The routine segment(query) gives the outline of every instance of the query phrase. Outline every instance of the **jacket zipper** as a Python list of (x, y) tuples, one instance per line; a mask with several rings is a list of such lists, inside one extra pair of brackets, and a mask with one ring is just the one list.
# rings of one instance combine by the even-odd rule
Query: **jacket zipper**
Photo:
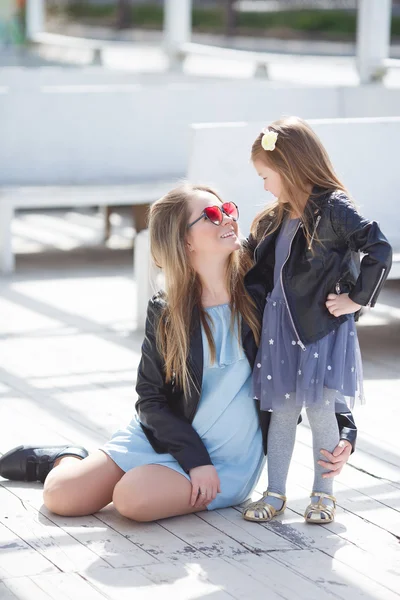
[(312, 236), (310, 240), (310, 242), (308, 248), (310, 251), (316, 232), (316, 231), (318, 227), (319, 223), (321, 219), (321, 215), (320, 214), (317, 218), (314, 228)]
[(288, 253), (286, 258), (281, 268), (280, 277), (281, 285), (285, 300), (288, 311), (291, 321), (293, 328), (298, 339), (298, 342), (303, 351), (307, 350), (301, 340), (294, 323), (290, 309), (287, 299), (283, 283), (283, 276), (282, 278), (283, 269), (290, 255), (293, 241), (297, 233), (300, 226), (300, 222), (295, 231), (291, 240)]
[(370, 308), (373, 299), (381, 283), (385, 273), (386, 272), (386, 268), (382, 268), (382, 272), (370, 298), (366, 306), (369, 306)]

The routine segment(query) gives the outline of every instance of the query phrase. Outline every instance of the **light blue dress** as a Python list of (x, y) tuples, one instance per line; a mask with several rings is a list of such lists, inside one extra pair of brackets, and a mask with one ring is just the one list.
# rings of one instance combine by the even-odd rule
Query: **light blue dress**
[[(216, 349), (216, 361), (211, 365), (209, 348), (204, 330), (202, 330), (204, 365), (201, 399), (192, 424), (202, 439), (220, 478), (221, 492), (208, 506), (209, 510), (240, 504), (250, 497), (260, 475), (265, 462), (262, 444), (262, 435), (255, 403), (251, 390), (251, 369), (242, 347), (237, 340), (237, 327), (232, 331), (230, 327), (231, 314), (229, 305), (225, 304), (205, 309), (212, 320), (212, 328)], [(126, 429), (118, 430), (102, 449), (125, 471), (145, 464), (158, 464), (168, 467), (190, 479), (175, 459), (168, 453), (158, 454), (152, 448), (135, 417)]]

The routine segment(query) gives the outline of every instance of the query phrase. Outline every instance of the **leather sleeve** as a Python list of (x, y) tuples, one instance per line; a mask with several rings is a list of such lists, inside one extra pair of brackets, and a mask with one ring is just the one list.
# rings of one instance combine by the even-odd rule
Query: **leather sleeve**
[(354, 452), (356, 444), (357, 432), (357, 428), (355, 423), (354, 418), (350, 410), (346, 407), (344, 407), (342, 412), (336, 412), (336, 418), (338, 423), (339, 429), (340, 439), (349, 441), (352, 446), (352, 453)]
[(336, 196), (332, 201), (331, 210), (331, 223), (334, 232), (341, 241), (346, 243), (351, 250), (365, 254), (361, 262), (361, 271), (356, 283), (349, 296), (354, 302), (363, 306), (374, 306), (391, 267), (392, 261), (392, 248), (375, 221), (370, 221), (360, 215), (344, 194)]
[(170, 453), (187, 473), (191, 469), (199, 466), (212, 464), (209, 454), (200, 437), (187, 419), (182, 415), (177, 414), (171, 410), (168, 399), (164, 373), (164, 362), (157, 348), (155, 333), (155, 329), (161, 310), (153, 300), (149, 301), (145, 330), (145, 337), (142, 347), (141, 359), (138, 370), (136, 390), (138, 395), (136, 406), (139, 419), (144, 428), (149, 440), (154, 439), (158, 447), (162, 447), (164, 452)]

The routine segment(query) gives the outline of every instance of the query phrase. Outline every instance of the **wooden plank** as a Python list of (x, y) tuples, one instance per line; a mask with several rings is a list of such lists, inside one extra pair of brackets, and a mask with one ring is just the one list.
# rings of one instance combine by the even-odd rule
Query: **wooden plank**
[(55, 597), (43, 591), (30, 577), (24, 577), (16, 577), (11, 579), (7, 579), (0, 583), (0, 600), (48, 600)]
[(214, 511), (203, 512), (198, 516), (218, 530), (239, 542), (247, 549), (258, 554), (278, 550), (284, 550), (299, 549), (300, 546), (289, 541), (274, 531), (261, 527), (257, 527), (254, 523), (244, 520), (241, 513), (241, 509), (227, 508)]
[(383, 587), (395, 593), (400, 597), (400, 548), (397, 548), (396, 553), (385, 552), (379, 557), (370, 554), (353, 545), (351, 546), (345, 546), (338, 550), (334, 555), (334, 559), (349, 567), (355, 571), (377, 582)]
[[(322, 544), (324, 552), (367, 577), (373, 574), (375, 579), (390, 590), (395, 592), (399, 590), (400, 568), (400, 551), (398, 539), (383, 529), (365, 520), (360, 516), (344, 510), (338, 507), (336, 521), (330, 524), (318, 526), (303, 525), (322, 539), (333, 534), (349, 542), (336, 547)], [(291, 501), (291, 509), (297, 511), (301, 519), (304, 508), (304, 501), (297, 499)], [(304, 492), (301, 487), (291, 484), (290, 492), (294, 491), (298, 496)]]
[(373, 577), (368, 577), (359, 573), (349, 566), (341, 562), (319, 550), (309, 550), (306, 552), (296, 551), (286, 552), (278, 552), (274, 553), (273, 559), (314, 581), (322, 585), (324, 589), (330, 591), (343, 600), (399, 600), (399, 595), (376, 582)]
[(250, 551), (234, 539), (215, 528), (199, 516), (194, 514), (183, 517), (177, 517), (166, 519), (162, 521), (163, 526), (169, 531), (209, 557), (228, 556), (234, 556), (244, 554), (249, 554)]
[[(225, 557), (223, 560), (232, 564), (237, 571), (246, 576), (258, 581), (264, 585), (266, 590), (271, 590), (287, 600), (322, 600), (320, 599), (329, 600), (337, 597), (332, 593), (324, 589), (316, 581), (308, 579), (303, 573), (298, 573), (274, 560), (274, 553), (270, 553), (272, 554), (259, 556), (254, 555), (250, 556), (240, 556), (233, 559)], [(269, 597), (269, 591), (264, 596), (263, 600)]]
[[(104, 600), (104, 595), (94, 587), (91, 583), (87, 581), (85, 575), (76, 573), (59, 573), (57, 574), (36, 576), (32, 577), (32, 581), (37, 585), (37, 587), (54, 600), (75, 600), (79, 599), (92, 600)], [(99, 568), (98, 573), (114, 570)], [(36, 600), (36, 596), (34, 596), (28, 600)]]
[(132, 600), (133, 596), (137, 600), (153, 600), (157, 598), (168, 600), (192, 600), (209, 596), (213, 599), (226, 600), (233, 597), (222, 590), (217, 586), (208, 581), (204, 576), (198, 575), (183, 565), (170, 563), (166, 565), (153, 565), (146, 570), (139, 568), (113, 569), (100, 571), (92, 570), (85, 575), (86, 579), (98, 590), (111, 600)]
[(24, 503), (15, 495), (4, 487), (0, 487), (0, 522), (16, 535), (28, 542), (30, 546), (59, 569), (64, 572), (77, 571), (88, 568), (94, 564), (99, 565), (99, 560), (103, 567), (109, 567), (109, 565), (90, 549), (73, 538), (47, 518), (41, 514), (28, 503)]
[(118, 514), (110, 505), (95, 515), (96, 517), (120, 533), (150, 555), (163, 562), (168, 561), (180, 561), (185, 562), (189, 560), (197, 560), (206, 556), (186, 541), (181, 539), (167, 530), (163, 525), (163, 521), (152, 523), (134, 523)]
[[(322, 538), (333, 534), (376, 557), (380, 557), (385, 556), (391, 566), (396, 567), (394, 560), (395, 556), (399, 553), (399, 547), (397, 538), (385, 530), (363, 519), (362, 515), (357, 515), (338, 506), (336, 514), (336, 518), (334, 522), (316, 528), (305, 525), (305, 529), (318, 530), (317, 533)], [(299, 515), (299, 521), (302, 522), (302, 517), (304, 510), (304, 501), (294, 497), (296, 493), (302, 493), (302, 489), (298, 486), (290, 485), (291, 498), (290, 505), (291, 510)], [(329, 553), (329, 545), (318, 545), (319, 548), (323, 547)], [(344, 544), (341, 548), (345, 548)]]
[[(273, 587), (252, 577), (252, 573), (246, 573), (237, 569), (236, 565), (228, 562), (220, 558), (203, 558), (190, 563), (185, 566), (186, 572), (195, 574), (197, 586), (197, 581), (208, 581), (218, 589), (224, 590), (225, 597), (234, 598), (240, 600), (247, 600), (250, 598), (253, 600), (281, 600), (282, 596), (273, 590)], [(139, 569), (145, 572), (147, 577), (154, 577), (153, 569), (144, 567)], [(157, 573), (163, 575), (166, 571), (167, 565), (160, 565), (156, 567)]]
[(112, 567), (125, 567), (152, 564), (158, 562), (156, 558), (143, 550), (131, 541), (100, 520), (96, 516), (74, 517), (65, 517), (53, 514), (42, 504), (42, 498), (41, 489), (20, 484), (13, 486), (13, 492), (25, 502), (40, 511), (51, 523), (60, 528), (76, 542), (85, 546), (93, 553)]
[[(6, 586), (5, 582), (0, 582), (0, 599), (3, 600), (18, 600), (18, 596), (10, 589)], [(48, 600), (50, 596), (46, 596), (44, 600)], [(43, 600), (43, 598), (42, 599), (39, 600)]]
[(94, 516), (82, 517), (62, 517), (49, 513), (45, 508), (41, 512), (50, 520), (61, 528), (78, 542), (84, 545), (100, 558), (113, 567), (129, 567), (156, 563), (157, 559), (111, 528)]
[(52, 563), (33, 548), (25, 541), (14, 533), (4, 525), (0, 523), (0, 579), (11, 577), (57, 572), (58, 570)]
[[(214, 558), (212, 560), (204, 557), (199, 560), (185, 564), (174, 563), (172, 566), (169, 564), (160, 564), (152, 566), (140, 567), (135, 569), (144, 575), (157, 585), (157, 590), (163, 586), (169, 585), (172, 593), (167, 595), (168, 598), (184, 598), (186, 599), (212, 596), (219, 599), (238, 598), (243, 598), (238, 593), (238, 588), (233, 583), (234, 574), (231, 570), (231, 581), (222, 573), (226, 565), (222, 560)], [(255, 589), (247, 589), (253, 598), (254, 597), (252, 593)], [(276, 600), (272, 596), (270, 600)], [(210, 567), (212, 563), (212, 573)], [(213, 575), (217, 571), (217, 576)]]

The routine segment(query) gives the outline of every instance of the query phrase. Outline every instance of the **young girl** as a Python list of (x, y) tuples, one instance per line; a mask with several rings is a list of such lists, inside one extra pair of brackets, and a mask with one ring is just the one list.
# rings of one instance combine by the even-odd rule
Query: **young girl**
[[(311, 501), (305, 512), (305, 520), (310, 523), (327, 523), (334, 519), (336, 501), (332, 493), (332, 479), (326, 477), (319, 457), (320, 447), (333, 449), (338, 443), (339, 435), (336, 413), (363, 400), (361, 358), (355, 325), (361, 306), (374, 306), (391, 265), (391, 247), (377, 225), (359, 215), (345, 188), (334, 172), (327, 153), (313, 130), (302, 119), (291, 117), (274, 122), (258, 136), (252, 147), (252, 162), (266, 189), (278, 199), (255, 218), (247, 247), (254, 255), (255, 265), (245, 278), (247, 290), (266, 300), (261, 341), (253, 374), (253, 388), (262, 410), (271, 412), (268, 440), (268, 488), (260, 501), (252, 504), (244, 511), (244, 519), (256, 521), (268, 521), (285, 510), (286, 504), (286, 480), (294, 446), (296, 426), (302, 407), (306, 408), (313, 436), (315, 472)], [(360, 267), (359, 251), (365, 254)]]

